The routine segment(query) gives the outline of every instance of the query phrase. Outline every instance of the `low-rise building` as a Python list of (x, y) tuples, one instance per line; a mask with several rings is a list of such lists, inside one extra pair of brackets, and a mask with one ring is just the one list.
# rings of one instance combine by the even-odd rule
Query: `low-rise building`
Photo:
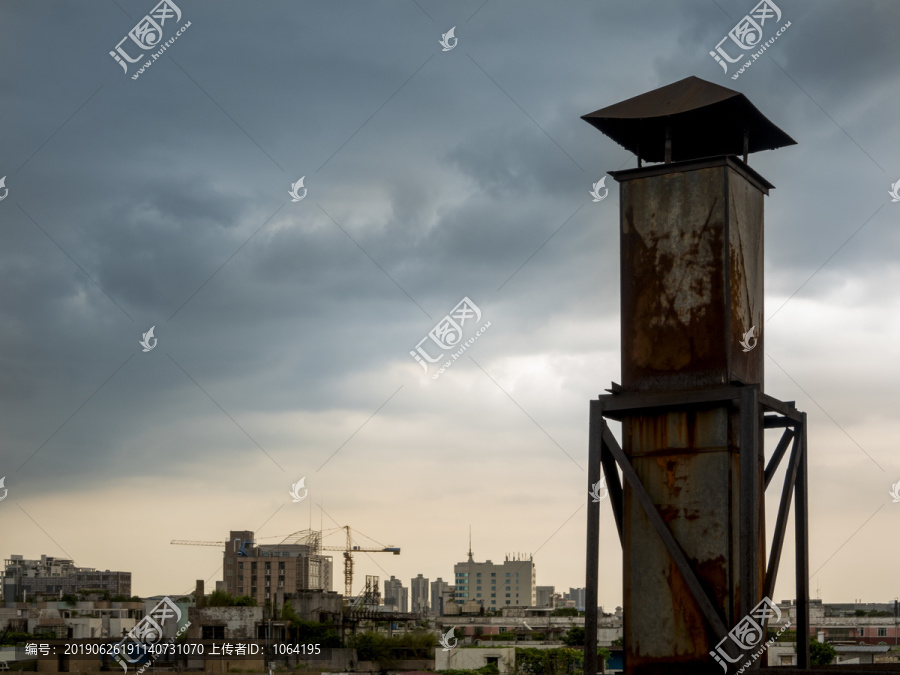
[(112, 595), (131, 596), (131, 573), (118, 571), (99, 571), (93, 568), (77, 567), (72, 560), (42, 555), (40, 559), (26, 559), (21, 555), (12, 555), (5, 560), (2, 584), (3, 601), (8, 602), (24, 602), (39, 596), (55, 596), (59, 597), (85, 589), (104, 591)]
[(462, 648), (445, 651), (439, 647), (435, 647), (435, 671), (454, 669), (474, 670), (494, 663), (498, 668), (500, 675), (507, 675), (515, 671), (515, 649), (510, 647), (484, 648), (473, 649), (469, 648)]

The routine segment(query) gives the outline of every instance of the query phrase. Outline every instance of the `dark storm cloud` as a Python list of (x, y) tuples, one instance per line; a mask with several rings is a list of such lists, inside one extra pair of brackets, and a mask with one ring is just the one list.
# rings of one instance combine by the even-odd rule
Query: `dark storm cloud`
[[(4, 431), (1, 476), (33, 457), (14, 477), (36, 500), (78, 485), (104, 489), (142, 477), (181, 473), (200, 487), (214, 471), (234, 482), (280, 480), (299, 465), (316, 467), (360, 429), (327, 470), (356, 487), (348, 506), (389, 499), (356, 473), (381, 463), (413, 483), (433, 467), (430, 452), (489, 456), (498, 463), (546, 457), (548, 474), (577, 475), (555, 442), (582, 459), (585, 415), (569, 398), (587, 399), (616, 377), (618, 298), (618, 189), (608, 177), (609, 198), (593, 204), (587, 190), (608, 171), (635, 166), (634, 157), (580, 119), (580, 115), (693, 74), (741, 92), (800, 145), (750, 157), (750, 164), (778, 187), (767, 200), (767, 291), (779, 300), (790, 295), (880, 207), (884, 207), (795, 298), (828, 302), (849, 278), (866, 285), (895, 262), (900, 240), (886, 190), (900, 175), (897, 162), (897, 45), (891, 33), (900, 16), (894, 3), (779, 2), (792, 27), (736, 82), (707, 55), (754, 1), (643, 3), (378, 2), (178, 2), (191, 26), (137, 81), (123, 74), (108, 52), (155, 2), (121, 0), (90, 3), (8, 1), (0, 5), (0, 83), (6, 95), (0, 114), (0, 176), (6, 175), (10, 196), (0, 203), (0, 417)], [(475, 356), (494, 381), (468, 361), (456, 363), (448, 381), (426, 390), (409, 350), (466, 294), (495, 322)], [(828, 336), (807, 347), (783, 341), (782, 348), (827, 359)], [(137, 340), (154, 324), (159, 347), (143, 354)], [(288, 189), (302, 175), (309, 192), (303, 201), (291, 204)], [(441, 53), (438, 38), (456, 24), (457, 48)], [(864, 308), (872, 322), (888, 298), (873, 293)], [(790, 332), (797, 317), (790, 302), (776, 319)], [(869, 401), (841, 401), (855, 420)], [(360, 427), (399, 390), (368, 426)], [(811, 377), (815, 396), (826, 387)]]

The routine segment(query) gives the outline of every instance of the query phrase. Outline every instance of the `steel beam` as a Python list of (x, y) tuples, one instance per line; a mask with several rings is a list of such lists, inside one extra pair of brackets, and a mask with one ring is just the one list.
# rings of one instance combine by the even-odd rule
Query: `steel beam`
[(740, 615), (747, 614), (760, 601), (759, 588), (760, 563), (759, 536), (760, 529), (759, 468), (760, 415), (759, 390), (755, 385), (740, 389), (740, 471), (739, 486), (740, 550)]
[(590, 405), (589, 425), (588, 474), (586, 568), (585, 609), (585, 636), (584, 675), (594, 675), (598, 672), (597, 653), (598, 570), (599, 566), (599, 502), (594, 502), (590, 494), (592, 485), (601, 479), (601, 464), (600, 460), (602, 437), (602, 429), (605, 425), (602, 402), (591, 400)]
[[(786, 474), (779, 507), (765, 581), (763, 595), (771, 599), (774, 590), (778, 569), (783, 548), (783, 544), (791, 501), (794, 491), (799, 463), (801, 455), (799, 437), (794, 437), (793, 447)], [(789, 431), (785, 432), (782, 441), (786, 438)]]
[(797, 651), (798, 657), (797, 668), (810, 668), (809, 629), (809, 576), (808, 543), (808, 485), (807, 462), (807, 416), (805, 412), (801, 414), (800, 437), (800, 455), (796, 480), (794, 509), (795, 513), (796, 577)]
[(668, 391), (664, 390), (659, 391), (625, 392), (600, 396), (599, 399), (603, 401), (605, 416), (619, 420), (627, 413), (632, 413), (636, 411), (646, 412), (648, 408), (660, 408), (671, 407), (682, 408), (686, 405), (706, 403), (720, 403), (724, 401), (734, 401), (739, 399), (742, 387), (732, 386), (724, 386), (697, 389)]
[(771, 458), (764, 471), (764, 489), (767, 489), (770, 482), (775, 473), (786, 450), (791, 441), (795, 436), (795, 432), (791, 429), (786, 429), (781, 438)]
[(773, 397), (760, 392), (759, 397), (760, 402), (766, 410), (778, 413), (798, 424), (802, 421), (802, 413), (795, 408), (793, 400), (784, 402)]
[[(616, 525), (621, 545), (624, 545), (623, 532), (623, 491), (616, 466), (616, 461), (614, 456), (601, 437), (600, 458)], [(608, 428), (604, 419), (603, 427)]]
[(697, 604), (712, 630), (713, 634), (719, 638), (724, 637), (728, 630), (722, 617), (710, 598), (684, 552), (663, 520), (628, 459), (616, 441), (608, 427), (603, 426), (603, 440), (615, 457), (634, 496), (642, 506), (650, 522), (658, 534), (692, 594)]

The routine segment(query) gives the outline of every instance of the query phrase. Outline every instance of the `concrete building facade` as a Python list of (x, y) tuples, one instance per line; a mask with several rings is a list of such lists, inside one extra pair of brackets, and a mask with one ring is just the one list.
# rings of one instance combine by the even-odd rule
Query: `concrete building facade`
[(536, 598), (535, 607), (554, 607), (555, 586), (536, 586)]
[(468, 600), (473, 600), (486, 609), (499, 609), (512, 606), (534, 607), (536, 603), (536, 583), (535, 568), (532, 558), (519, 555), (513, 556), (507, 555), (503, 563), (495, 564), (488, 560), (484, 562), (475, 562), (471, 550), (467, 562), (454, 564), (456, 593), (455, 597), (456, 601), (462, 603)]
[(430, 605), (432, 614), (440, 616), (443, 612), (443, 598), (450, 584), (446, 582), (439, 576), (436, 580), (430, 583), (430, 589), (431, 601)]
[(429, 611), (429, 580), (424, 578), (422, 574), (418, 574), (415, 578), (411, 579), (410, 589), (411, 601), (411, 611), (414, 613), (424, 613)]
[(7, 602), (23, 602), (39, 596), (55, 595), (56, 597), (86, 589), (105, 591), (113, 595), (131, 596), (131, 573), (118, 571), (99, 571), (93, 568), (77, 567), (72, 560), (56, 558), (44, 555), (38, 560), (30, 560), (21, 555), (14, 555), (5, 560), (2, 584), (3, 600)]
[(315, 543), (296, 537), (290, 537), (280, 544), (256, 545), (253, 531), (231, 531), (224, 553), (224, 573), (225, 591), (236, 596), (251, 596), (260, 606), (273, 601), (278, 590), (290, 594), (305, 590), (331, 590), (332, 557), (317, 554)]
[(401, 580), (397, 579), (392, 575), (390, 579), (384, 581), (384, 606), (387, 607), (393, 606), (398, 612), (408, 612), (409, 589), (403, 586)]

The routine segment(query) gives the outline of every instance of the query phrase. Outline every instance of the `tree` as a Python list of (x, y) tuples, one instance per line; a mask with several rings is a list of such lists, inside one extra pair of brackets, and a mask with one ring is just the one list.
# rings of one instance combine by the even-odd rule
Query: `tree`
[(563, 637), (563, 643), (568, 646), (572, 647), (583, 646), (585, 645), (585, 629), (580, 626), (572, 626)]
[(611, 646), (618, 647), (622, 647), (624, 642), (623, 638), (619, 637), (612, 641)]
[(577, 609), (573, 607), (566, 607), (564, 608), (557, 608), (551, 612), (551, 616), (566, 616), (577, 617), (579, 614)]
[(812, 666), (828, 665), (832, 662), (837, 653), (836, 649), (830, 643), (823, 643), (814, 638), (810, 639), (810, 662)]
[(206, 606), (211, 607), (246, 606), (256, 606), (256, 600), (249, 596), (241, 596), (235, 597), (226, 591), (216, 590), (209, 594), (206, 598)]

